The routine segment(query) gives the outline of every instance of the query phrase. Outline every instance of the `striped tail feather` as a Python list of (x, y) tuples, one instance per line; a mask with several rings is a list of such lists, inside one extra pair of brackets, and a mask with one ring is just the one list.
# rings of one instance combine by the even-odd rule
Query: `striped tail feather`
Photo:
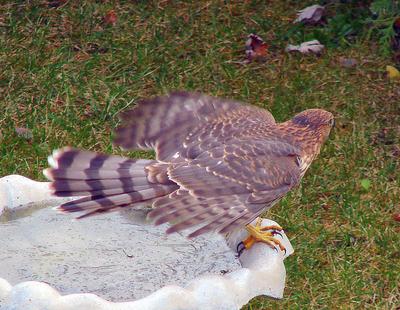
[(43, 171), (44, 175), (52, 181), (50, 185), (54, 195), (62, 197), (77, 196), (83, 197), (76, 200), (59, 205), (58, 210), (66, 212), (87, 212), (77, 218), (81, 218), (89, 216), (112, 211), (138, 203), (142, 203), (149, 200), (167, 195), (179, 188), (175, 183), (170, 182), (165, 184), (155, 183), (148, 180), (146, 167), (157, 162), (153, 160), (145, 160), (141, 159), (137, 160), (117, 156), (102, 154), (70, 148), (66, 148), (54, 151), (48, 160), (51, 167)]

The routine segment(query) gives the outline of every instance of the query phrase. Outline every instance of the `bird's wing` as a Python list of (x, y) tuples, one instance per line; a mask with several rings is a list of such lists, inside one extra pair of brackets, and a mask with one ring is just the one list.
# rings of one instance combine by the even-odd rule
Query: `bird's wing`
[(114, 144), (120, 146), (125, 149), (135, 149), (139, 148), (146, 149), (155, 149), (157, 154), (157, 159), (163, 161), (169, 161), (183, 146), (183, 142), (189, 132), (191, 132), (197, 127), (213, 120), (228, 113), (234, 115), (238, 110), (242, 114), (247, 114), (250, 118), (246, 121), (250, 123), (256, 118), (266, 124), (276, 124), (273, 116), (267, 111), (263, 109), (244, 105), (239, 102), (228, 100), (223, 100), (197, 93), (177, 92), (167, 96), (148, 99), (139, 102), (136, 107), (131, 110), (121, 113), (121, 125), (115, 130)]
[(155, 209), (149, 213), (149, 217), (156, 218), (156, 225), (171, 221), (174, 225), (167, 230), (167, 234), (200, 225), (188, 237), (194, 237), (210, 231), (216, 231), (222, 233), (227, 233), (252, 221), (254, 214), (251, 210), (249, 210), (244, 202), (246, 198), (244, 195), (234, 195), (219, 197), (207, 198), (197, 197), (190, 194), (188, 190), (180, 189), (168, 195), (156, 200), (153, 205)]
[(235, 139), (229, 144), (212, 148), (203, 152), (194, 159), (188, 159), (184, 162), (171, 165), (168, 172), (169, 178), (180, 186), (179, 195), (171, 194), (167, 197), (158, 199), (154, 204), (155, 210), (151, 212), (150, 216), (156, 218), (156, 223), (160, 224), (169, 221), (176, 222), (167, 232), (173, 232), (185, 229), (200, 224), (205, 225), (190, 234), (191, 237), (213, 230), (222, 233), (226, 233), (249, 223), (263, 211), (271, 206), (299, 182), (300, 178), (300, 171), (296, 157), (296, 148), (283, 142), (264, 140), (264, 144), (256, 140)]
[(198, 197), (209, 198), (230, 195), (248, 195), (246, 202), (251, 203), (267, 203), (280, 197), (300, 181), (300, 171), (297, 158), (300, 152), (298, 148), (284, 141), (252, 138), (248, 137), (233, 137), (213, 147), (205, 147), (197, 146), (196, 156), (187, 158), (183, 161), (169, 166), (168, 171), (169, 178), (188, 191), (192, 195)]
[(178, 129), (180, 133), (179, 140), (161, 138), (157, 146), (157, 155), (170, 162), (168, 173), (169, 177), (192, 195), (199, 197), (210, 198), (222, 195), (237, 195), (248, 194), (247, 203), (268, 203), (287, 191), (300, 180), (300, 172), (297, 159), (301, 151), (287, 133), (282, 131), (270, 117), (270, 113), (262, 109), (234, 102), (229, 109), (231, 103), (214, 98), (203, 96), (199, 96), (201, 102), (212, 102), (214, 106), (227, 108), (214, 109), (214, 115), (201, 114), (203, 118), (199, 117), (199, 121), (192, 123), (190, 130)]
[(227, 232), (250, 222), (268, 206), (272, 204), (299, 182), (300, 174), (296, 158), (301, 152), (285, 133), (279, 131), (271, 114), (263, 109), (198, 94), (177, 93), (167, 97), (161, 97), (142, 102), (134, 109), (122, 115), (123, 125), (116, 130), (115, 143), (126, 149), (137, 148), (155, 148), (158, 160), (169, 163), (168, 177), (182, 188), (167, 197), (158, 199), (154, 204), (156, 209), (149, 214), (158, 224), (168, 221), (175, 221), (175, 225), (170, 228), (169, 233), (204, 223), (203, 227), (194, 232), (193, 236), (212, 230)]

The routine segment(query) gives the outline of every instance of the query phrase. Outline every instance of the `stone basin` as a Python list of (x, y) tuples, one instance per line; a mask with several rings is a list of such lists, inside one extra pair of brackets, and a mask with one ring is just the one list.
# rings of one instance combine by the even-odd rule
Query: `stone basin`
[[(239, 259), (233, 250), (245, 234), (244, 230), (235, 234), (228, 240), (217, 234), (209, 234), (190, 240), (182, 234), (165, 235), (166, 225), (156, 227), (145, 221), (148, 209), (115, 212), (81, 220), (74, 220), (74, 215), (59, 214), (50, 207), (61, 203), (47, 192), (47, 183), (36, 182), (19, 176), (9, 176), (0, 179), (0, 220), (0, 308), (13, 309), (34, 309), (42, 307), (48, 309), (74, 309), (84, 306), (89, 309), (238, 309), (253, 297), (263, 294), (278, 298), (282, 298), (285, 281), (284, 257), (294, 252), (284, 233), (282, 238), (287, 249), (286, 253), (274, 250), (263, 244), (257, 244), (249, 251), (245, 251)], [(265, 224), (275, 223), (264, 219)]]

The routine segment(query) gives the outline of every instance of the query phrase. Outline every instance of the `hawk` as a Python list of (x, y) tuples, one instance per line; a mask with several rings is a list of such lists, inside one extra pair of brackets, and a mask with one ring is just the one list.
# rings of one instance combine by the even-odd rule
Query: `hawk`
[(151, 203), (153, 208), (148, 216), (155, 220), (156, 225), (168, 222), (173, 223), (166, 231), (170, 233), (191, 228), (190, 238), (212, 231), (227, 234), (245, 225), (250, 235), (242, 244), (248, 249), (254, 242), (261, 241), (273, 246), (283, 247), (273, 235), (283, 228), (276, 226), (261, 227), (259, 220), (255, 226), (249, 224), (263, 212), (270, 208), (289, 191), (298, 184), (309, 166), (319, 153), (322, 145), (327, 138), (334, 123), (333, 114), (321, 109), (305, 110), (286, 122), (277, 123), (271, 113), (264, 109), (234, 101), (220, 99), (196, 93), (177, 92), (169, 95), (141, 101), (131, 110), (120, 114), (121, 124), (115, 131), (114, 144), (126, 150), (139, 149), (154, 149), (156, 154), (156, 160), (132, 159), (69, 148), (57, 149), (49, 159), (50, 168), (44, 170), (45, 176), (51, 180), (50, 186), (56, 196), (84, 196), (79, 199), (62, 204), (58, 209), (65, 212), (84, 212), (77, 218), (82, 218), (133, 206), (140, 203)]

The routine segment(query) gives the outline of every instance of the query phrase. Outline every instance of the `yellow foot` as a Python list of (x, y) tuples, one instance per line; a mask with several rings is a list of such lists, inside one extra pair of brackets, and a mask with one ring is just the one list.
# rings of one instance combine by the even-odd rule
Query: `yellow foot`
[(277, 245), (281, 251), (287, 251), (281, 242), (273, 236), (281, 233), (278, 233), (284, 229), (278, 225), (273, 225), (261, 227), (262, 219), (258, 218), (256, 223), (254, 226), (250, 224), (246, 226), (249, 236), (244, 240), (238, 244), (237, 249), (238, 255), (240, 256), (242, 252), (246, 249), (250, 249), (256, 242), (262, 242), (267, 244), (275, 250)]

